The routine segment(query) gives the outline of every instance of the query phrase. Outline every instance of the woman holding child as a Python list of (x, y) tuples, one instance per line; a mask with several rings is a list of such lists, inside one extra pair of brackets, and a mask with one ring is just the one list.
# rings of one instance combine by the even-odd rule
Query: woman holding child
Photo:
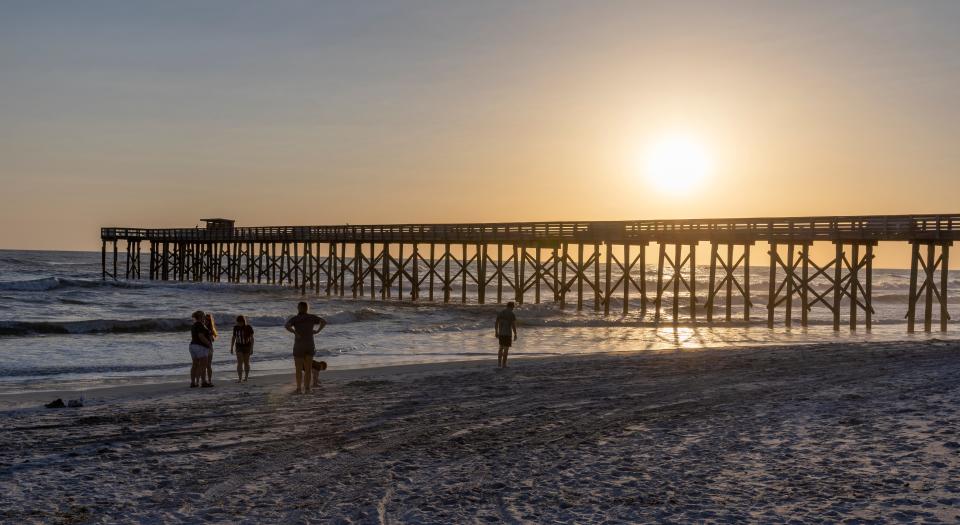
[(206, 368), (211, 355), (212, 344), (214, 337), (207, 325), (205, 323), (207, 316), (203, 311), (198, 310), (192, 314), (193, 324), (191, 330), (191, 341), (189, 349), (192, 360), (191, 373), (191, 388), (200, 386), (205, 387), (209, 387), (213, 385), (205, 380)]

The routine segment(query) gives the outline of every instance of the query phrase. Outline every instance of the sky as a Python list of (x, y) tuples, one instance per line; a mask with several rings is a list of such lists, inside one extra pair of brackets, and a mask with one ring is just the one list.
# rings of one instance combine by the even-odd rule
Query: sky
[[(99, 249), (99, 226), (194, 226), (202, 216), (226, 216), (248, 225), (634, 219), (955, 212), (960, 188), (960, 103), (960, 2), (792, 2), (414, 1), (358, 2), (129, 1), (43, 2), (0, 1), (0, 249)], [(710, 167), (698, 182), (679, 188), (664, 188), (649, 176), (650, 147), (669, 136), (684, 136), (704, 151)]]

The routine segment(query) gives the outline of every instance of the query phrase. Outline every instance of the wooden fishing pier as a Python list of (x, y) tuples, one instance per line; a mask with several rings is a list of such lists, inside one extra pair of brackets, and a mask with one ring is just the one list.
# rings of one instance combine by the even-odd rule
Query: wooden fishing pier
[[(654, 322), (733, 321), (733, 304), (742, 304), (742, 321), (751, 321), (750, 250), (757, 242), (768, 243), (769, 268), (766, 313), (767, 325), (773, 327), (780, 311), (784, 325), (808, 325), (810, 312), (815, 306), (831, 312), (835, 331), (845, 324), (855, 331), (861, 315), (867, 330), (873, 325), (872, 262), (879, 241), (905, 242), (911, 244), (909, 297), (905, 315), (909, 332), (921, 321), (925, 331), (931, 331), (936, 311), (940, 330), (947, 330), (948, 249), (960, 236), (960, 214), (918, 215), (560, 222), (237, 227), (229, 219), (206, 219), (206, 228), (153, 229), (110, 227), (101, 229), (103, 278), (141, 279), (142, 244), (148, 243), (148, 278), (154, 280), (266, 283), (298, 288), (300, 292), (342, 297), (419, 301), (468, 302), (468, 288), (476, 287), (476, 302), (513, 300), (522, 303), (532, 293), (535, 304), (547, 297), (562, 308), (590, 306), (609, 315), (613, 298), (619, 300), (622, 315), (629, 313), (632, 297), (644, 315), (652, 307)], [(707, 290), (697, 290), (697, 246), (709, 243)], [(816, 243), (832, 243), (835, 247), (829, 260), (813, 260), (810, 249)], [(122, 273), (118, 266), (118, 244), (126, 244)], [(648, 271), (648, 256), (655, 260), (655, 271)], [(664, 298), (671, 298), (669, 311), (663, 308)], [(112, 247), (112, 266), (107, 258)]]

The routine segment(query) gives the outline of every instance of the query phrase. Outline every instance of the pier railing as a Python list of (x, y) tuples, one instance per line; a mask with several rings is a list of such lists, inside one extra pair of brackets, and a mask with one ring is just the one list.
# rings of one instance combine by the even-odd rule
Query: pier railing
[(229, 229), (181, 228), (154, 229), (115, 227), (101, 228), (102, 240), (145, 240), (161, 242), (311, 242), (444, 242), (459, 243), (531, 241), (610, 242), (741, 240), (745, 241), (822, 240), (960, 240), (960, 214), (939, 215), (897, 215), (665, 220), (538, 222), (440, 224), (348, 225), (238, 227)]

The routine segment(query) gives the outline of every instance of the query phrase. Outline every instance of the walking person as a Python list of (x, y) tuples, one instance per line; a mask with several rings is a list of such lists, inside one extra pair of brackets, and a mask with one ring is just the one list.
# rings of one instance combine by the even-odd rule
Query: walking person
[(193, 324), (191, 330), (191, 341), (189, 346), (189, 350), (192, 360), (191, 373), (190, 371), (191, 383), (189, 387), (208, 386), (204, 378), (206, 360), (209, 354), (212, 341), (210, 332), (204, 322), (206, 315), (201, 311), (197, 311), (192, 314)]
[(253, 327), (249, 325), (245, 316), (241, 315), (236, 317), (236, 324), (233, 329), (233, 333), (231, 339), (231, 354), (235, 353), (237, 360), (237, 370), (238, 378), (237, 382), (247, 381), (250, 369), (250, 358), (253, 352), (254, 338), (254, 331)]
[(212, 314), (206, 314), (205, 319), (205, 324), (209, 332), (209, 339), (210, 343), (208, 349), (208, 354), (206, 360), (204, 369), (206, 376), (206, 383), (201, 386), (208, 387), (213, 387), (212, 379), (213, 343), (218, 337), (218, 333), (214, 319)]
[(517, 340), (516, 316), (514, 313), (515, 303), (511, 301), (507, 303), (506, 308), (498, 313), (495, 324), (495, 332), (499, 341), (498, 362), (498, 368), (506, 368), (508, 352), (513, 342)]
[(295, 335), (293, 354), (295, 363), (296, 385), (296, 394), (309, 393), (311, 389), (311, 377), (313, 357), (315, 353), (315, 346), (314, 335), (319, 333), (327, 324), (325, 320), (318, 316), (308, 313), (310, 307), (306, 302), (300, 301), (297, 306), (298, 311), (297, 315), (288, 320), (284, 328)]

